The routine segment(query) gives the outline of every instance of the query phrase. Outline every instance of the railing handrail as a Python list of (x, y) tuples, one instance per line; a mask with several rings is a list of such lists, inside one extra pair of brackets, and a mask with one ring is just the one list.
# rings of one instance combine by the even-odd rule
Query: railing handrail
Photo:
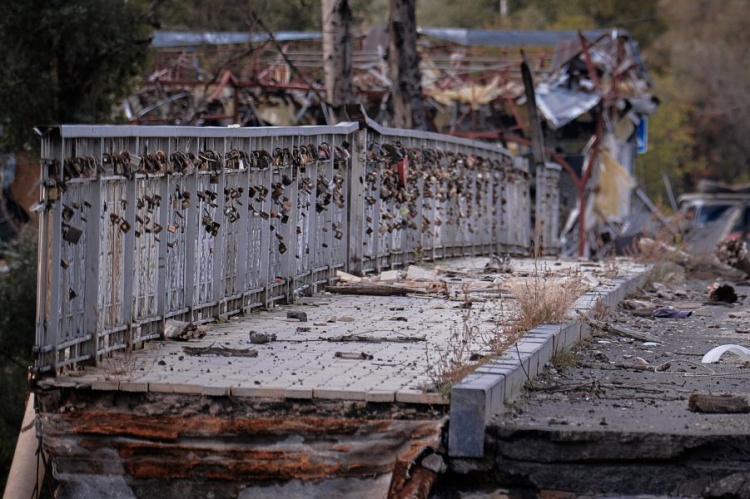
[(279, 136), (314, 136), (326, 134), (339, 135), (346, 135), (354, 132), (359, 129), (359, 124), (355, 122), (344, 122), (334, 126), (324, 125), (248, 127), (228, 127), (162, 126), (124, 125), (61, 125), (47, 128), (48, 130), (57, 131), (60, 137), (65, 139), (80, 138), (130, 138), (134, 137), (159, 138), (197, 137), (206, 138), (257, 138)]
[(409, 130), (387, 127), (382, 126), (367, 116), (366, 121), (367, 126), (382, 135), (393, 135), (424, 140), (432, 140), (457, 145), (474, 148), (494, 153), (500, 153), (513, 158), (513, 154), (507, 149), (497, 144), (478, 141), (460, 137), (433, 132), (414, 130)]

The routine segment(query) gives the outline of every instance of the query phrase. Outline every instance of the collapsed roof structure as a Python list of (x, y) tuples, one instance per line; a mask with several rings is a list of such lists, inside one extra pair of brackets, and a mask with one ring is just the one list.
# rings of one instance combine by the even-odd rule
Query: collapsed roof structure
[[(641, 231), (656, 211), (641, 192), (631, 198), (636, 152), (644, 149), (646, 117), (659, 105), (636, 41), (624, 30), (564, 31), (518, 31), (421, 28), (419, 44), (423, 92), (428, 103), (428, 119), (431, 130), (469, 138), (499, 141), (508, 147), (530, 147), (527, 95), (520, 77), (520, 48), (524, 50), (533, 75), (537, 106), (543, 121), (543, 139), (547, 150), (545, 161), (555, 161), (567, 171), (562, 201), (562, 213), (569, 221), (564, 253), (596, 254), (611, 251), (617, 236), (630, 236)], [(327, 124), (329, 117), (323, 82), (322, 34), (311, 32), (243, 33), (200, 33), (160, 32), (153, 38), (152, 64), (139, 90), (122, 103), (123, 114), (133, 124), (239, 125), (243, 126)], [(374, 28), (355, 38), (352, 61), (354, 86), (367, 114), (379, 122), (388, 125), (388, 105), (391, 83), (387, 75), (387, 31), (383, 28)]]

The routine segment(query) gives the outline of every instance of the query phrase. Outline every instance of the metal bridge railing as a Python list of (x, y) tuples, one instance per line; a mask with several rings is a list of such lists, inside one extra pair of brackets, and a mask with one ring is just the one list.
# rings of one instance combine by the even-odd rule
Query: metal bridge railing
[(527, 253), (531, 242), (529, 176), (526, 163), (498, 146), (436, 134), (385, 128), (370, 122), (308, 127), (226, 128), (105, 126), (65, 126), (48, 129), (42, 143), (42, 213), (40, 217), (40, 265), (35, 369), (54, 372), (83, 361), (95, 363), (112, 351), (138, 348), (146, 341), (162, 337), (166, 319), (201, 322), (266, 306), (280, 300), (293, 301), (298, 294), (310, 294), (335, 280), (336, 269), (358, 272), (386, 269), (438, 258), (494, 252)]
[(536, 172), (535, 223), (535, 242), (538, 246), (537, 254), (552, 255), (560, 253), (560, 179), (562, 167), (552, 162), (547, 162), (544, 169), (538, 168)]

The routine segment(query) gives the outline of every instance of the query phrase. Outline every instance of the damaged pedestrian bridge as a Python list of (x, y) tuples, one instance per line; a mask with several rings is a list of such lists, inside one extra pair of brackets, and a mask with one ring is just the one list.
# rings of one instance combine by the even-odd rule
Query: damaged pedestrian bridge
[[(111, 491), (143, 497), (228, 496), (253, 497), (333, 494), (375, 497), (426, 494), (443, 462), (434, 453), (443, 447), (442, 429), (452, 408), (435, 381), (441, 363), (458, 364), (474, 350), (445, 352), (459, 329), (475, 319), (490, 328), (504, 312), (487, 307), (512, 284), (469, 271), (485, 255), (555, 254), (558, 248), (559, 169), (555, 164), (531, 174), (525, 160), (496, 145), (422, 132), (383, 128), (368, 120), (335, 126), (244, 128), (61, 126), (43, 132), (39, 290), (34, 372), (40, 438), (60, 497), (88, 497)], [(366, 275), (380, 274), (379, 297), (323, 293), (343, 279), (350, 284)], [(401, 270), (409, 279), (400, 285), (386, 284), (385, 274)], [(529, 262), (514, 264), (524, 276), (536, 271)]]

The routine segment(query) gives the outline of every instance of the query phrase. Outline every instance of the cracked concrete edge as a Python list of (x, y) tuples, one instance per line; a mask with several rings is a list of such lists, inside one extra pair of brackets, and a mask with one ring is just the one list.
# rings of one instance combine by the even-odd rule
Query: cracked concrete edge
[[(521, 393), (526, 382), (530, 381), (540, 373), (556, 351), (569, 347), (590, 336), (589, 325), (579, 319), (561, 324), (546, 324), (533, 328), (501, 355), (492, 359), (451, 388), (448, 454), (452, 457), (482, 458), (484, 451), (485, 427), (491, 419), (505, 410), (505, 405), (516, 400)], [(573, 308), (580, 313), (589, 313), (599, 301), (611, 307), (616, 306), (626, 297), (648, 282), (655, 270), (656, 266), (648, 266), (639, 272), (615, 281), (615, 286), (605, 290), (597, 290), (586, 293), (577, 300)]]

